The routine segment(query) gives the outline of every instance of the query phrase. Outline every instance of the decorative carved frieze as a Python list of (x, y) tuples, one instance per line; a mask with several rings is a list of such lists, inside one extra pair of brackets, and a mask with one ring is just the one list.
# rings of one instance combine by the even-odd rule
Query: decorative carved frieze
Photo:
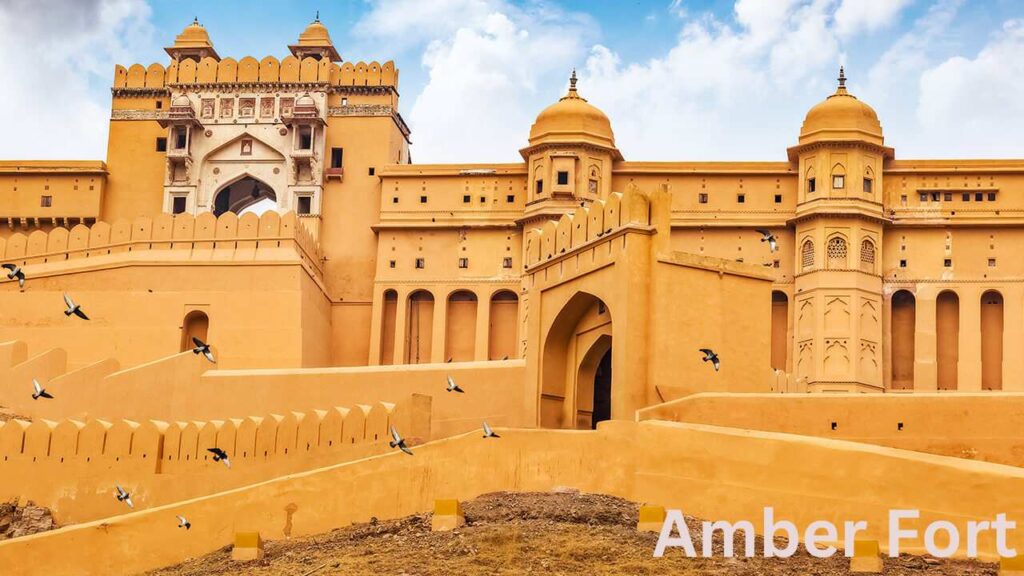
[(148, 120), (159, 121), (168, 119), (168, 115), (167, 111), (153, 110), (123, 109), (117, 109), (111, 111), (111, 120)]

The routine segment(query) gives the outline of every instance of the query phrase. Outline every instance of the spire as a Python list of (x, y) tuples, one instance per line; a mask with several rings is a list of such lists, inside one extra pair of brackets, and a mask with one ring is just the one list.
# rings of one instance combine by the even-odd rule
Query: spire
[(844, 66), (840, 66), (838, 81), (838, 86), (835, 94), (847, 94), (846, 85), (846, 78), (845, 73)]
[(568, 93), (560, 100), (571, 99), (576, 99), (585, 100), (579, 96), (576, 86), (578, 80), (575, 68), (574, 68), (570, 77), (570, 87)]
[(319, 14), (319, 10), (317, 10), (314, 22), (320, 22)]

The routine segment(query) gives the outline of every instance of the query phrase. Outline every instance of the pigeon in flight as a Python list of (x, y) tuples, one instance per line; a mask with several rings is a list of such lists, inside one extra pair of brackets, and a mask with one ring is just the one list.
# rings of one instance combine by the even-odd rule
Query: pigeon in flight
[(720, 370), (720, 361), (718, 355), (714, 351), (710, 349), (703, 348), (699, 351), (705, 355), (702, 359), (705, 362), (711, 361), (713, 365), (716, 372)]
[(390, 426), (390, 430), (393, 440), (389, 444), (392, 449), (397, 447), (402, 451), (409, 455), (413, 455), (413, 453), (407, 446), (404, 439), (400, 436), (394, 426)]
[(229, 469), (231, 468), (231, 464), (227, 454), (224, 450), (218, 447), (213, 448), (208, 448), (207, 451), (213, 454), (213, 460), (216, 462), (221, 461)]
[(500, 438), (500, 436), (493, 431), (485, 420), (483, 423), (483, 428), (484, 434), (483, 438)]
[(17, 279), (19, 284), (19, 288), (23, 288), (25, 283), (25, 276), (22, 270), (17, 265), (8, 263), (1, 266), (8, 271), (7, 278), (11, 280)]
[(42, 387), (36, 379), (33, 379), (33, 384), (34, 392), (32, 395), (33, 400), (38, 400), (40, 397), (50, 399), (54, 397)]
[(116, 489), (117, 493), (116, 496), (117, 500), (123, 502), (130, 508), (134, 508), (134, 505), (132, 501), (129, 493), (123, 489), (120, 485), (116, 485)]
[(196, 337), (192, 337), (192, 340), (195, 345), (192, 351), (197, 355), (202, 354), (206, 359), (212, 363), (217, 363), (210, 349), (210, 346)]
[(457, 385), (452, 377), (449, 374), (447, 377), (447, 387), (446, 391), (451, 392), (464, 393), (464, 391)]
[(70, 316), (73, 314), (79, 317), (84, 320), (90, 320), (82, 310), (80, 305), (75, 304), (69, 295), (66, 292), (63, 296), (66, 305), (68, 309), (64, 311), (65, 316)]
[(187, 530), (189, 530), (192, 524), (184, 517), (180, 515), (176, 515), (177, 519), (178, 519), (179, 523), (177, 527), (180, 528), (184, 527)]
[(770, 250), (773, 254), (777, 249), (777, 239), (769, 230), (761, 229), (756, 229), (756, 231), (762, 235), (761, 242), (768, 242)]

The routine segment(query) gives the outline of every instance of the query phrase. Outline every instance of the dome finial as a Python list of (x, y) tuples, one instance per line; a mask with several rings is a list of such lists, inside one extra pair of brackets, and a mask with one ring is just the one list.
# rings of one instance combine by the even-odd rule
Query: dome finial
[(570, 78), (570, 88), (571, 92), (576, 90), (577, 78), (576, 70), (574, 67)]
[(198, 17), (196, 16), (195, 15), (193, 24), (197, 26), (199, 25)]
[(845, 89), (846, 78), (845, 73), (844, 66), (841, 65), (840, 68), (838, 80), (838, 89)]
[(319, 14), (319, 10), (317, 10), (314, 22), (320, 22)]

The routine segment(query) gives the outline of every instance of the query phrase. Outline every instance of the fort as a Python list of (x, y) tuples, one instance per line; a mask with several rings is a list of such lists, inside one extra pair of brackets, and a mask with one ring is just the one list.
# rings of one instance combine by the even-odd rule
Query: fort
[[(206, 29), (195, 20), (167, 48), (169, 63), (115, 67), (106, 161), (0, 161), (0, 261), (21, 266), (27, 282), (0, 279), (0, 404), (24, 418), (0, 423), (0, 498), (30, 500), (51, 511), (60, 529), (0, 542), (0, 574), (137, 573), (224, 548), (243, 532), (271, 540), (324, 532), (347, 524), (426, 512), (437, 499), (467, 499), (492, 491), (545, 491), (563, 485), (728, 521), (754, 517), (766, 507), (798, 525), (860, 517), (869, 524), (864, 536), (887, 548), (890, 508), (920, 509), (919, 526), (954, 518), (958, 524), (1024, 514), (1024, 433), (1016, 424), (1024, 408), (1024, 253), (1024, 160), (918, 160), (897, 158), (875, 110), (849, 92), (841, 69), (835, 91), (793, 123), (795, 143), (774, 162), (652, 162), (630, 160), (616, 146), (611, 120), (586, 98), (574, 71), (564, 96), (539, 113), (515, 164), (415, 164), (409, 128), (399, 112), (398, 70), (393, 62), (348, 62), (317, 18), (282, 57), (220, 57)], [(978, 556), (995, 560), (998, 545), (990, 531), (977, 535)], [(71, 295), (91, 319), (62, 315), (62, 294)], [(409, 442), (412, 458), (388, 447), (392, 426)], [(926, 543), (921, 534), (903, 537), (900, 549), (924, 554)], [(136, 508), (128, 510), (111, 496), (115, 484), (130, 490)], [(211, 344), (216, 365), (192, 352), (194, 338)], [(207, 452), (216, 446), (230, 455), (230, 470)], [(54, 398), (32, 399), (33, 379)], [(480, 439), (484, 420), (501, 436)], [(177, 530), (176, 514), (188, 516), (190, 531)], [(704, 361), (703, 348), (717, 353), (721, 366)], [(446, 392), (449, 375), (466, 393)]]

